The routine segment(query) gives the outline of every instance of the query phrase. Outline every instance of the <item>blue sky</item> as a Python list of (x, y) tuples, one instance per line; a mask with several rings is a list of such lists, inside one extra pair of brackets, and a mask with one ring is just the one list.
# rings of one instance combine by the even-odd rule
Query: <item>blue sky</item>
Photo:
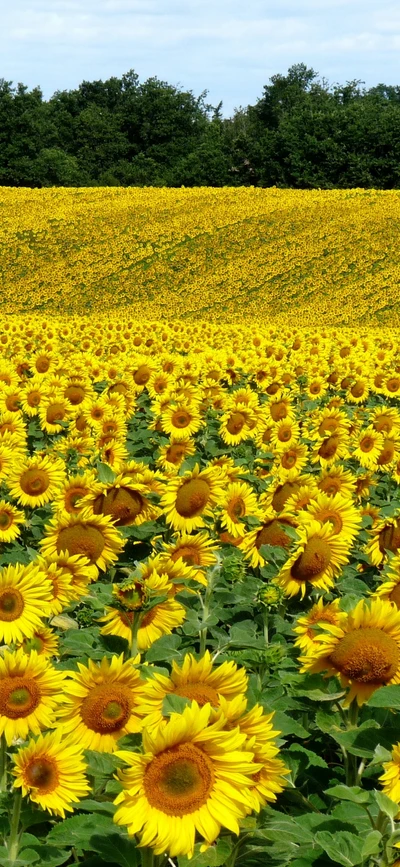
[(304, 61), (332, 83), (358, 78), (370, 86), (377, 83), (400, 84), (400, 6), (398, 2), (371, 0), (214, 0), (10, 0), (0, 0), (1, 16), (0, 45), (0, 77), (33, 86), (39, 84), (48, 98), (54, 91), (76, 87), (82, 80), (104, 79), (134, 69), (142, 80), (154, 75), (173, 84), (192, 90), (197, 95), (207, 87), (209, 101), (216, 104), (223, 99), (223, 113), (228, 116), (236, 106), (254, 103), (271, 75), (278, 72), (284, 73), (291, 64)]

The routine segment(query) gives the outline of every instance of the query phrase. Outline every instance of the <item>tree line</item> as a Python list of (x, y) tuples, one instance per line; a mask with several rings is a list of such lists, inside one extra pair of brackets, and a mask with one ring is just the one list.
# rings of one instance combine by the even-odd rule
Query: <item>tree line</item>
[(333, 86), (302, 62), (292, 66), (285, 75), (273, 75), (256, 104), (236, 109), (230, 119), (222, 116), (222, 103), (214, 107), (207, 102), (207, 90), (198, 96), (153, 77), (142, 83), (135, 71), (103, 81), (82, 82), (76, 90), (57, 91), (46, 101), (39, 86), (31, 90), (0, 78), (0, 185), (40, 187), (53, 186), (227, 186), (249, 185), (323, 189), (355, 187), (391, 189), (400, 187), (400, 86), (380, 85), (367, 89), (357, 80)]

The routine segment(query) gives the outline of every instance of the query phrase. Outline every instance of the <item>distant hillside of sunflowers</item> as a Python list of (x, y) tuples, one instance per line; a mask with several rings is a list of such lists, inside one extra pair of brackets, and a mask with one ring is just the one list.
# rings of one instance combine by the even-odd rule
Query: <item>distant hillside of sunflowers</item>
[(132, 306), (138, 316), (170, 320), (202, 317), (216, 321), (232, 321), (237, 317), (286, 323), (295, 311), (296, 325), (399, 324), (400, 226), (400, 191), (362, 190), (292, 190), (241, 188), (152, 189), (128, 188), (21, 189), (0, 187), (0, 276), (3, 313), (18, 313), (27, 310), (49, 313), (83, 313)]

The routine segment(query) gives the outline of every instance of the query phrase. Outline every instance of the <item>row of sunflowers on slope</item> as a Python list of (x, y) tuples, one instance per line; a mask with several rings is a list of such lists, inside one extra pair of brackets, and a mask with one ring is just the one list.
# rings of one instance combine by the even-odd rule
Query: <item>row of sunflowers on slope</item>
[[(390, 717), (399, 705), (400, 663), (400, 351), (395, 332), (365, 333), (256, 330), (120, 321), (50, 321), (24, 317), (7, 322), (0, 337), (0, 633), (0, 818), (5, 817), (0, 863), (9, 864), (116, 863), (169, 864), (226, 865), (263, 863), (330, 864), (347, 845), (353, 864), (393, 854), (400, 837), (396, 822), (400, 801), (400, 742)], [(346, 811), (352, 809), (355, 828), (367, 821), (367, 844), (350, 830)], [(282, 840), (282, 832), (300, 834), (300, 841)]]

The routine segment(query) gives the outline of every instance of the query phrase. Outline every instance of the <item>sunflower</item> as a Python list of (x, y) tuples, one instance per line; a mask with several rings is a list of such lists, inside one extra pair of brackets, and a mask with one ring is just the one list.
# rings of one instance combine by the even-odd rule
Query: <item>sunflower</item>
[(90, 493), (95, 483), (96, 475), (93, 469), (85, 472), (76, 474), (69, 476), (55, 494), (54, 499), (54, 505), (57, 511), (64, 511), (69, 513), (78, 514), (82, 509), (82, 499)]
[(271, 444), (274, 450), (280, 452), (292, 448), (298, 441), (300, 437), (300, 427), (298, 423), (294, 418), (286, 417), (286, 418), (276, 423), (271, 430)]
[(312, 463), (319, 463), (323, 467), (329, 467), (341, 460), (349, 458), (349, 438), (346, 432), (337, 432), (321, 440), (317, 440), (314, 448), (312, 452)]
[[(391, 760), (382, 764), (384, 772), (379, 778), (379, 780), (382, 784), (382, 790), (384, 794), (396, 803), (400, 804), (400, 743), (393, 745)], [(399, 819), (399, 813), (396, 818)], [(399, 863), (397, 860), (395, 864)], [(398, 848), (398, 842), (396, 845)]]
[(191, 438), (201, 427), (202, 421), (196, 404), (174, 403), (166, 408), (162, 414), (161, 419), (162, 428), (165, 433), (170, 436), (173, 443), (175, 440), (182, 441)]
[(320, 491), (332, 496), (337, 493), (341, 493), (344, 497), (351, 498), (355, 491), (356, 485), (356, 479), (350, 471), (346, 470), (341, 466), (337, 466), (328, 468), (322, 470), (320, 476), (316, 481), (317, 487)]
[(243, 537), (240, 541), (239, 547), (244, 553), (245, 559), (250, 560), (252, 568), (265, 565), (266, 561), (260, 550), (263, 545), (273, 546), (285, 549), (289, 549), (292, 543), (292, 538), (285, 530), (290, 527), (295, 529), (297, 522), (293, 516), (287, 516), (286, 512), (277, 516), (272, 508), (264, 510), (261, 520), (261, 525)]
[(29, 733), (38, 734), (43, 729), (54, 727), (55, 723), (54, 715), (57, 705), (65, 700), (62, 692), (65, 672), (58, 671), (51, 666), (45, 657), (39, 656), (34, 650), (27, 654), (20, 648), (12, 653), (6, 649), (0, 659), (0, 734), (4, 734), (7, 744), (11, 744), (15, 738), (26, 739)]
[(0, 482), (7, 478), (14, 466), (15, 456), (13, 452), (13, 448), (11, 445), (7, 445), (0, 443)]
[(104, 515), (109, 517), (116, 527), (138, 525), (156, 519), (161, 511), (148, 499), (151, 489), (145, 482), (145, 477), (138, 472), (137, 479), (120, 473), (110, 485), (95, 485), (85, 499), (84, 505), (90, 508), (95, 515)]
[(192, 472), (186, 472), (183, 476), (171, 478), (168, 482), (165, 493), (161, 499), (161, 506), (164, 511), (167, 522), (173, 526), (175, 530), (190, 532), (204, 526), (204, 517), (213, 515), (213, 508), (217, 502), (221, 500), (223, 495), (223, 486), (224, 477), (220, 470), (216, 468), (208, 467), (201, 471), (197, 463)]
[(285, 507), (285, 512), (291, 515), (296, 515), (307, 509), (311, 501), (315, 499), (318, 493), (318, 489), (314, 481), (313, 481), (305, 485), (302, 485), (295, 493), (286, 500)]
[(240, 520), (249, 516), (260, 517), (262, 513), (258, 505), (256, 495), (248, 484), (244, 482), (233, 482), (227, 486), (225, 494), (219, 503), (221, 510), (220, 519), (222, 527), (227, 529), (230, 534), (234, 537), (243, 537), (246, 533), (246, 524)]
[(195, 446), (193, 442), (189, 440), (176, 440), (164, 446), (160, 447), (158, 456), (156, 463), (165, 473), (176, 475), (184, 460), (195, 453)]
[(230, 446), (234, 446), (239, 444), (248, 438), (250, 433), (250, 423), (252, 419), (252, 414), (250, 410), (242, 404), (227, 411), (222, 417), (220, 423), (219, 433), (223, 441)]
[[(127, 640), (130, 646), (132, 642), (132, 634), (135, 618), (140, 617), (140, 623), (137, 634), (138, 650), (143, 653), (161, 636), (170, 633), (184, 622), (186, 612), (184, 607), (173, 598), (177, 590), (169, 580), (166, 574), (159, 574), (154, 570), (147, 576), (140, 575), (124, 586), (114, 585), (113, 592), (119, 604), (119, 608), (107, 608), (105, 616), (98, 621), (106, 624), (101, 629), (101, 634), (117, 635)], [(141, 610), (145, 603), (155, 597), (166, 597), (165, 601), (156, 604), (143, 614)]]
[(381, 468), (385, 469), (389, 468), (392, 464), (396, 464), (400, 458), (400, 435), (398, 432), (394, 432), (383, 438), (382, 449), (377, 460), (377, 469)]
[(299, 637), (295, 640), (294, 644), (307, 654), (312, 651), (318, 642), (319, 629), (318, 628), (320, 624), (326, 622), (338, 626), (345, 617), (345, 613), (339, 610), (340, 600), (336, 599), (330, 603), (324, 604), (322, 597), (320, 597), (315, 605), (305, 614), (299, 617), (293, 630)]
[(20, 525), (25, 522), (25, 514), (6, 501), (0, 499), (0, 542), (7, 543), (16, 539), (21, 534)]
[(154, 672), (152, 678), (147, 680), (141, 691), (141, 699), (138, 713), (144, 716), (146, 728), (159, 725), (165, 722), (163, 714), (163, 702), (165, 697), (171, 694), (184, 697), (190, 700), (195, 700), (200, 707), (209, 703), (215, 708), (219, 708), (221, 694), (227, 701), (246, 692), (248, 684), (247, 674), (244, 668), (239, 668), (234, 661), (227, 661), (218, 666), (213, 665), (211, 654), (207, 652), (197, 661), (192, 654), (186, 654), (181, 667), (173, 660), (171, 675), (167, 676)]
[(22, 506), (40, 507), (51, 501), (63, 483), (65, 475), (65, 464), (61, 459), (46, 457), (37, 456), (28, 457), (11, 470), (8, 480), (8, 485), (11, 496), (15, 498)]
[(336, 408), (324, 407), (318, 414), (315, 419), (315, 429), (311, 433), (312, 438), (318, 439), (320, 438), (324, 439), (333, 435), (346, 432), (348, 425), (348, 420), (345, 414)]
[(391, 518), (382, 518), (375, 521), (371, 530), (369, 531), (371, 538), (366, 547), (366, 552), (371, 562), (375, 566), (379, 566), (383, 561), (387, 559), (387, 550), (393, 554), (397, 554), (400, 547), (400, 517), (397, 515)]
[(399, 410), (394, 407), (384, 406), (378, 406), (373, 411), (370, 418), (372, 425), (375, 429), (377, 431), (387, 435), (391, 434), (394, 430), (397, 434), (400, 430), (400, 415)]
[(36, 740), (30, 740), (26, 746), (18, 750), (14, 758), (14, 763), (13, 773), (15, 777), (14, 787), (21, 787), (23, 796), (29, 795), (30, 800), (39, 804), (42, 809), (64, 818), (66, 811), (73, 811), (74, 805), (90, 791), (90, 787), (84, 774), (86, 767), (81, 746), (72, 741), (65, 740), (60, 731), (40, 735)]
[(340, 533), (347, 540), (352, 540), (356, 537), (361, 526), (362, 516), (350, 500), (339, 493), (329, 496), (322, 492), (318, 492), (308, 505), (307, 511), (299, 514), (299, 522), (306, 521), (310, 518), (318, 521), (322, 524), (329, 522), (332, 526), (333, 530), (336, 535)]
[(281, 483), (285, 481), (293, 476), (293, 472), (300, 473), (307, 462), (308, 456), (308, 450), (307, 445), (296, 442), (290, 447), (279, 451), (275, 458), (274, 472)]
[(332, 526), (329, 522), (323, 525), (317, 521), (312, 520), (304, 526), (298, 530), (299, 544), (278, 575), (274, 580), (284, 591), (287, 596), (291, 597), (301, 593), (301, 597), (304, 597), (308, 583), (315, 587), (327, 590), (333, 586), (334, 578), (348, 561), (348, 545), (341, 535), (336, 535)]
[(164, 547), (161, 552), (161, 556), (166, 557), (175, 563), (181, 558), (185, 565), (192, 570), (192, 580), (196, 580), (204, 583), (204, 574), (202, 570), (215, 564), (218, 547), (217, 543), (210, 539), (206, 531), (191, 535), (183, 533), (177, 536), (174, 541)]
[(254, 761), (261, 765), (260, 771), (253, 775), (252, 784), (252, 793), (256, 797), (259, 807), (265, 806), (267, 802), (275, 801), (277, 796), (283, 789), (286, 784), (285, 776), (289, 773), (281, 759), (277, 758), (279, 750), (276, 744), (276, 737), (281, 733), (273, 729), (274, 713), (265, 714), (262, 705), (255, 704), (249, 712), (247, 708), (247, 700), (244, 694), (240, 694), (234, 698), (228, 700), (221, 694), (220, 699), (220, 709), (217, 714), (226, 719), (225, 728), (229, 730), (236, 726), (246, 737), (245, 748), (250, 749), (254, 752)]
[(389, 563), (384, 573), (384, 580), (372, 593), (372, 598), (380, 598), (381, 600), (391, 602), (400, 610), (400, 556), (398, 555), (391, 558)]
[(125, 443), (119, 441), (114, 439), (99, 447), (99, 453), (98, 457), (100, 461), (108, 464), (116, 473), (120, 472), (123, 465), (126, 462), (128, 454)]
[(67, 682), (63, 705), (58, 714), (60, 727), (63, 735), (68, 734), (84, 748), (104, 752), (112, 752), (116, 749), (118, 740), (125, 735), (140, 731), (141, 723), (136, 711), (137, 698), (143, 683), (132, 659), (124, 663), (122, 654), (109, 659), (105, 657), (99, 662), (88, 661), (87, 665), (78, 662), (78, 671), (71, 671)]
[(321, 622), (322, 631), (313, 650), (299, 661), (303, 662), (302, 672), (317, 672), (326, 671), (328, 675), (337, 675), (343, 687), (351, 686), (344, 705), (349, 705), (354, 698), (360, 706), (367, 700), (373, 692), (383, 685), (400, 683), (400, 611), (390, 603), (376, 598), (368, 604), (362, 599), (351, 612), (347, 612), (339, 626)]
[(30, 639), (25, 639), (20, 647), (28, 654), (33, 650), (37, 651), (38, 656), (42, 656), (46, 658), (50, 658), (59, 655), (59, 639), (55, 632), (48, 627), (42, 626), (36, 629)]
[(220, 721), (210, 724), (211, 706), (207, 704), (201, 708), (194, 702), (180, 714), (172, 714), (166, 726), (161, 729), (143, 732), (144, 755), (128, 752), (117, 753), (130, 765), (127, 769), (117, 772), (124, 789), (115, 800), (118, 807), (113, 820), (120, 825), (127, 825), (129, 835), (139, 834), (140, 846), (150, 846), (157, 855), (167, 853), (172, 857), (183, 855), (193, 856), (196, 832), (200, 834), (207, 846), (213, 843), (224, 826), (232, 833), (239, 834), (239, 821), (254, 809), (258, 809), (257, 801), (251, 792), (252, 777), (262, 766), (253, 762), (253, 751), (242, 749), (247, 736), (236, 728), (232, 731), (221, 731)]
[(362, 467), (369, 469), (375, 469), (377, 465), (379, 457), (383, 448), (384, 438), (383, 434), (379, 432), (371, 425), (366, 428), (362, 429), (354, 445), (352, 452), (352, 457), (357, 459)]
[(52, 434), (59, 433), (67, 422), (71, 414), (71, 406), (67, 399), (61, 395), (53, 394), (47, 395), (44, 400), (40, 403), (39, 410), (39, 416), (41, 428), (47, 433)]
[(8, 645), (14, 642), (18, 643), (32, 636), (36, 628), (42, 625), (41, 618), (50, 613), (51, 590), (50, 583), (46, 577), (33, 562), (28, 565), (17, 564), (14, 566), (10, 565), (0, 570), (0, 640)]
[(93, 514), (90, 509), (85, 509), (76, 515), (65, 512), (58, 513), (46, 526), (46, 533), (40, 544), (42, 555), (46, 557), (67, 552), (70, 556), (79, 555), (86, 557), (91, 565), (96, 565), (98, 569), (104, 570), (118, 559), (119, 554), (124, 546), (124, 541), (108, 516), (98, 515)]

